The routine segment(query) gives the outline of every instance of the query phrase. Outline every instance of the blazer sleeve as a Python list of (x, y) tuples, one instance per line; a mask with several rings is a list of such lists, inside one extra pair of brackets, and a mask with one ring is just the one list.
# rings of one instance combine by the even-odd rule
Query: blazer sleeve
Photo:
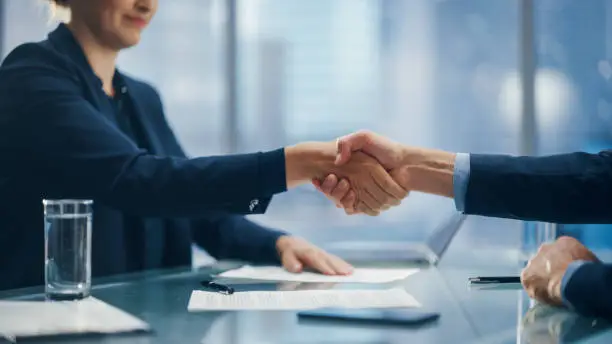
[(573, 273), (564, 290), (564, 297), (576, 312), (589, 316), (596, 316), (609, 318), (612, 317), (612, 265), (600, 263), (586, 263), (581, 266)]
[(27, 180), (24, 192), (36, 192), (47, 198), (82, 198), (95, 200), (136, 215), (161, 217), (200, 216), (207, 212), (222, 211), (242, 214), (263, 213), (272, 195), (286, 191), (284, 150), (235, 155), (195, 158), (155, 156), (139, 149), (82, 95), (84, 91), (74, 73), (50, 63), (29, 63), (19, 62), (3, 66), (0, 91), (3, 95), (0, 99), (0, 148), (3, 158), (3, 174), (14, 180)]
[(612, 152), (604, 151), (597, 154), (576, 153), (538, 157), (516, 157), (497, 155), (485, 155), (471, 154), (470, 159), (470, 176), (465, 197), (465, 212), (469, 214), (559, 223), (612, 223)]
[(257, 264), (280, 264), (280, 259), (276, 247), (276, 241), (281, 236), (286, 235), (286, 233), (279, 231), (266, 228), (251, 221), (242, 216), (222, 214), (216, 214), (192, 221), (192, 236), (195, 243), (204, 249), (212, 256), (217, 259), (229, 259), (245, 261)]

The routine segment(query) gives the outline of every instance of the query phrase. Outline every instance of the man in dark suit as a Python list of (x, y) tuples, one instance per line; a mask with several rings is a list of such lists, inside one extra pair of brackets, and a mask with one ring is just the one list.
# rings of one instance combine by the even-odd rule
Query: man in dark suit
[[(352, 152), (362, 151), (376, 158), (406, 190), (412, 190), (454, 198), (457, 209), (466, 214), (557, 223), (612, 223), (612, 152), (605, 151), (598, 154), (575, 153), (541, 157), (523, 157), (454, 153), (437, 150), (408, 147), (371, 132), (361, 132), (338, 139), (337, 164), (342, 165), (351, 159)], [(565, 305), (581, 313), (604, 316), (612, 316), (612, 265), (602, 263), (587, 249), (575, 239), (562, 237), (554, 243), (543, 245), (537, 255), (533, 257), (521, 275), (523, 284), (530, 296), (542, 302), (555, 305)], [(315, 185), (349, 213), (355, 213), (351, 202), (344, 198), (345, 191), (335, 189), (341, 180), (330, 174), (323, 180), (314, 180)]]

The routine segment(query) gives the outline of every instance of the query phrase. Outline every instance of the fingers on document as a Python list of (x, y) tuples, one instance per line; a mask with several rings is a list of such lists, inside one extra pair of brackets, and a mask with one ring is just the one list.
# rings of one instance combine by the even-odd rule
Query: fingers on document
[(289, 271), (294, 273), (301, 272), (303, 267), (300, 261), (293, 251), (288, 250), (290, 251), (284, 253), (281, 258), (283, 266), (283, 267)]
[(304, 264), (322, 273), (327, 275), (331, 275), (335, 274), (335, 270), (333, 268), (328, 262), (326, 258), (326, 254), (316, 249), (307, 249), (309, 250), (302, 251), (300, 255), (300, 259), (304, 262)]
[(329, 263), (333, 268), (337, 274), (346, 275), (351, 274), (353, 270), (353, 268), (350, 264), (338, 257), (330, 254), (327, 254), (327, 258)]

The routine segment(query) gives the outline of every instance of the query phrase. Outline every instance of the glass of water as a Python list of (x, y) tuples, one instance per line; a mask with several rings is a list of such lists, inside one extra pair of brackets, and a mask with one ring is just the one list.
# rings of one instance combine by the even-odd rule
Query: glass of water
[(92, 220), (92, 200), (43, 200), (44, 210), (45, 252), (45, 293), (48, 300), (77, 300), (89, 296), (91, 287), (91, 242)]

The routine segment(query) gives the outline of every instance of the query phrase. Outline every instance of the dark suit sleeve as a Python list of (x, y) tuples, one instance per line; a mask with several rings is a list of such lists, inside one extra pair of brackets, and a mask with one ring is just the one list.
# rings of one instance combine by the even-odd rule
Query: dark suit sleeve
[(610, 151), (604, 151), (597, 154), (577, 153), (539, 157), (516, 157), (496, 155), (485, 155), (471, 154), (470, 159), (470, 174), (465, 201), (465, 212), (469, 214), (559, 223), (612, 223), (612, 156)]
[(567, 302), (572, 306), (575, 311), (584, 315), (604, 317), (608, 318), (612, 317), (612, 265), (599, 263), (588, 263), (582, 265), (573, 273), (564, 290), (564, 295)]
[(286, 233), (266, 228), (255, 223), (241, 216), (233, 215), (212, 215), (201, 219), (193, 220), (192, 231), (192, 235), (196, 244), (204, 249), (212, 256), (217, 259), (233, 259), (245, 261), (258, 264), (279, 264), (280, 260), (276, 248), (276, 242), (278, 238)]
[(23, 180), (29, 174), (27, 187), (40, 193), (46, 198), (78, 198), (93, 199), (132, 214), (157, 217), (198, 216), (210, 211), (223, 211), (243, 214), (264, 212), (272, 195), (286, 190), (284, 149), (260, 153), (188, 159), (183, 157), (162, 157), (149, 154), (141, 150), (83, 97), (84, 90), (74, 74), (51, 63), (30, 62), (25, 61), (9, 62), (3, 67), (0, 89), (3, 95), (0, 102), (0, 148), (3, 158), (3, 173), (15, 180)]

